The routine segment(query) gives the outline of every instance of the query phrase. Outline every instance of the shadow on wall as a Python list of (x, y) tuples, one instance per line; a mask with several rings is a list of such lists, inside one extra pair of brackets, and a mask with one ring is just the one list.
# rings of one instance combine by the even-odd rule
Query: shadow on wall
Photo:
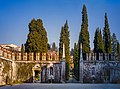
[(22, 81), (25, 83), (32, 83), (33, 81), (33, 77), (31, 76), (28, 80)]

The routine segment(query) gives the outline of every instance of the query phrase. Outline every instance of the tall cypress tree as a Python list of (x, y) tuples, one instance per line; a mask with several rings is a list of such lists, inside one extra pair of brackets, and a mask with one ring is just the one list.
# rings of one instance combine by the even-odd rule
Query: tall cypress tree
[(120, 52), (120, 45), (118, 40), (117, 45), (117, 53), (119, 56)]
[(70, 45), (69, 33), (68, 28), (69, 30), (67, 19), (66, 22), (64, 26), (65, 36), (65, 42), (64, 40), (65, 46), (65, 52), (66, 66), (66, 80), (70, 79), (69, 78), (70, 70), (70, 49), (69, 45)]
[(70, 70), (70, 49), (69, 44), (70, 46), (69, 32), (68, 30), (69, 26), (68, 28), (68, 23), (67, 20), (65, 24), (61, 29), (60, 38), (59, 42), (60, 40), (59, 45), (59, 60), (63, 59), (62, 58), (63, 50), (63, 42), (65, 45), (65, 52), (66, 66), (66, 80), (70, 79), (69, 78)]
[(36, 21), (34, 18), (29, 24), (29, 31), (28, 38), (25, 45), (25, 51), (29, 53), (30, 52), (35, 52), (39, 51), (39, 47), (38, 40), (40, 39), (39, 36), (38, 32), (36, 31), (37, 23), (36, 25)]
[(103, 37), (104, 47), (105, 53), (107, 53), (111, 54), (112, 50), (111, 43), (111, 38), (109, 25), (108, 20), (107, 13), (105, 13), (105, 26), (103, 32)]
[(79, 77), (79, 55), (78, 46), (75, 42), (74, 45), (74, 53), (73, 58), (74, 68), (74, 72), (73, 70), (74, 74), (74, 78), (77, 80), (80, 80), (78, 79)]
[(118, 41), (116, 36), (114, 32), (112, 35), (112, 41), (111, 39), (112, 43), (111, 41), (112, 45), (111, 43), (112, 47), (112, 54), (114, 54), (116, 58), (118, 54), (117, 51), (117, 47)]
[(39, 42), (41, 47), (40, 46), (41, 49), (42, 54), (44, 51), (46, 54), (47, 50), (47, 41), (48, 43), (47, 33), (44, 27), (41, 19), (37, 19), (37, 29), (36, 29), (39, 34), (40, 38)]
[(94, 52), (97, 53), (103, 53), (104, 51), (104, 47), (102, 39), (101, 29), (97, 28), (95, 33), (94, 42)]
[(27, 40), (25, 46), (25, 51), (29, 53), (30, 52), (34, 52), (34, 53), (39, 52), (43, 53), (41, 52), (47, 52), (47, 44), (48, 40), (47, 37), (47, 33), (44, 27), (41, 19), (36, 19), (38, 20), (33, 19), (29, 24), (29, 32)]
[(79, 35), (79, 39), (78, 44), (82, 43), (83, 49), (82, 48), (83, 56), (84, 61), (86, 58), (85, 53), (89, 53), (90, 51), (90, 42), (89, 38), (88, 25), (88, 21), (87, 10), (85, 5), (83, 5), (82, 16), (82, 20), (81, 31)]
[(104, 51), (104, 47), (102, 38), (101, 29), (97, 28), (95, 34), (94, 39), (94, 43), (93, 41), (94, 45), (94, 53), (98, 54), (96, 56), (98, 60), (99, 58), (99, 53), (103, 53)]
[(62, 60), (63, 50), (63, 44), (65, 40), (65, 34), (64, 27), (62, 27), (61, 30), (59, 42), (59, 60)]

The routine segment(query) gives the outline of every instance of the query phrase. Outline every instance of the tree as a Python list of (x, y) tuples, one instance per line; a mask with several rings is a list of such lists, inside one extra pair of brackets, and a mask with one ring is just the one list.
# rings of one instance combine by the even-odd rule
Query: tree
[(112, 45), (111, 43), (112, 47), (112, 55), (113, 53), (116, 58), (118, 54), (117, 52), (118, 50), (117, 51), (118, 42), (117, 38), (114, 32), (111, 38), (113, 39), (111, 41)]
[(62, 27), (61, 30), (59, 43), (59, 60), (62, 60), (63, 50), (63, 44), (65, 40), (65, 34), (64, 27)]
[(65, 52), (66, 66), (66, 80), (70, 79), (69, 78), (70, 70), (70, 49), (69, 45), (70, 43), (69, 34), (68, 27), (69, 29), (68, 25), (67, 20), (65, 24), (61, 29), (60, 37), (59, 44), (59, 60), (63, 59), (62, 58), (63, 52), (63, 42), (65, 45)]
[(73, 58), (74, 68), (73, 73), (74, 71), (74, 77), (76, 80), (80, 80), (78, 79), (79, 77), (79, 50), (78, 52), (79, 49), (77, 44), (75, 42), (74, 44), (74, 53)]
[(40, 37), (37, 31), (36, 30), (36, 26), (37, 28), (36, 24), (36, 20), (34, 18), (29, 24), (29, 31), (28, 38), (25, 45), (25, 51), (29, 53), (32, 52), (36, 52), (40, 50), (39, 48), (39, 44), (38, 44)]
[(21, 46), (21, 58), (23, 61), (23, 55), (25, 51), (23, 43)]
[(83, 58), (85, 61), (86, 58), (85, 53), (89, 53), (90, 51), (90, 42), (89, 38), (88, 25), (88, 19), (86, 7), (87, 6), (83, 5), (82, 16), (82, 20), (81, 31), (79, 35), (79, 37), (78, 44), (82, 43), (83, 47), (82, 51), (83, 53)]
[(101, 29), (99, 28), (97, 28), (95, 34), (94, 39), (94, 43), (93, 41), (94, 45), (94, 52), (97, 53), (103, 53), (104, 51), (104, 47), (102, 39)]
[(41, 19), (37, 19), (37, 29), (36, 29), (40, 36), (40, 41), (39, 39), (40, 44), (38, 44), (42, 46), (40, 48), (42, 49), (40, 50), (43, 54), (43, 52), (46, 53), (47, 51), (47, 46), (48, 42), (47, 33), (44, 27)]
[(107, 53), (111, 54), (112, 50), (111, 43), (111, 38), (109, 25), (107, 15), (107, 13), (105, 13), (105, 26), (103, 31), (103, 35), (104, 49), (105, 53)]
[(53, 42), (51, 50), (53, 51), (57, 51), (57, 48), (55, 42)]
[(104, 47), (102, 39), (101, 29), (99, 28), (97, 28), (95, 34), (94, 39), (94, 43), (93, 41), (94, 45), (94, 53), (96, 53), (96, 58), (99, 59), (99, 53), (103, 53), (104, 51)]
[(70, 45), (69, 33), (68, 28), (69, 30), (67, 19), (66, 22), (64, 26), (65, 34), (65, 42), (64, 40), (65, 46), (65, 52), (66, 66), (66, 80), (68, 80), (70, 75), (70, 49), (69, 45)]
[(42, 52), (47, 52), (47, 46), (48, 48), (47, 44), (48, 45), (47, 41), (48, 43), (47, 33), (44, 27), (41, 19), (36, 19), (38, 20), (33, 19), (29, 24), (29, 32), (27, 40), (25, 46), (25, 51), (29, 53), (32, 52), (36, 53), (37, 52), (44, 53)]
[(70, 56), (73, 56), (74, 54), (74, 49), (72, 48), (71, 47)]
[(119, 59), (120, 53), (120, 45), (118, 40), (117, 45), (117, 55)]
[(47, 47), (49, 51), (50, 49), (50, 44), (48, 42)]

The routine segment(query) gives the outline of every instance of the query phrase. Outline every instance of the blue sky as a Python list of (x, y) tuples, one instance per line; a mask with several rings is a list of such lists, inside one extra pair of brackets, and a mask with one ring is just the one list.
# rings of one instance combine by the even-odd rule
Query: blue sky
[(72, 48), (74, 44), (74, 42), (77, 42), (78, 40), (80, 29), (81, 28), (82, 16), (81, 12), (82, 10), (83, 4), (86, 4), (88, 15), (88, 22), (89, 27), (88, 28), (90, 35), (90, 44), (93, 49), (93, 43), (94, 33), (97, 27), (100, 27), (103, 31), (104, 25), (104, 13), (107, 11), (110, 28), (111, 33), (115, 33), (117, 37), (117, 38), (120, 42), (120, 0), (0, 0), (0, 44), (8, 44), (12, 43), (20, 46), (22, 44), (26, 42), (27, 36), (29, 32), (28, 25), (30, 21), (34, 18), (37, 19), (39, 18), (43, 20), (43, 23), (45, 28), (47, 32), (49, 43), (56, 42), (56, 43), (58, 47), (61, 28), (64, 24), (67, 18), (68, 21), (70, 34), (70, 47)]

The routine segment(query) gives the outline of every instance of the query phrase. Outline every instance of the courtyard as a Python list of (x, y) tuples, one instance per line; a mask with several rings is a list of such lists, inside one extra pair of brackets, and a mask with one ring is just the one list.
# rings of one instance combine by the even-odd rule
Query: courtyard
[(19, 84), (10, 86), (10, 85), (0, 87), (0, 89), (120, 89), (120, 84), (83, 84), (73, 83), (59, 84), (51, 84), (37, 83), (25, 83), (23, 84)]

